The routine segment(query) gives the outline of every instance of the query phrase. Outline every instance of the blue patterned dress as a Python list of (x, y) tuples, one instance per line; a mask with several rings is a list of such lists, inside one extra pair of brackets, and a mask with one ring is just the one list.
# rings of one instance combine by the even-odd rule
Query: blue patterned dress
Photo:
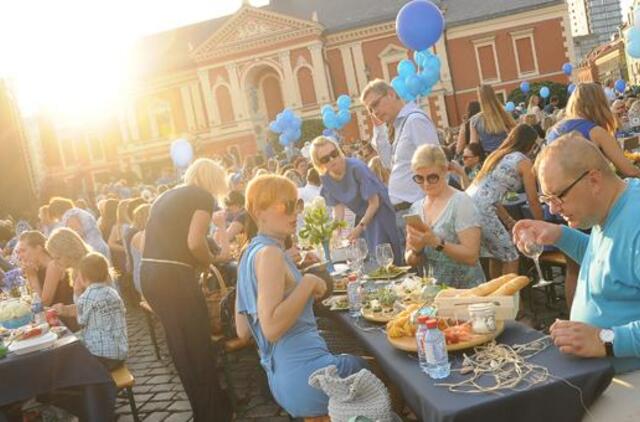
[(100, 253), (106, 257), (109, 262), (111, 262), (111, 256), (109, 246), (102, 237), (102, 235), (95, 219), (91, 213), (79, 208), (72, 208), (65, 212), (61, 219), (62, 224), (64, 227), (68, 227), (68, 222), (70, 218), (77, 218), (81, 223), (83, 232), (78, 234), (93, 250)]

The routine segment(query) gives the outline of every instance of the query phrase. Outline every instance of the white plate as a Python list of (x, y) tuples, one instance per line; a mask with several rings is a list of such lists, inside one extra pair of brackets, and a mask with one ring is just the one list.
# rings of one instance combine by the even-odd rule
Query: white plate
[(331, 274), (331, 276), (335, 277), (343, 274), (350, 270), (350, 267), (346, 264), (341, 263), (337, 263), (335, 264), (334, 265), (334, 270)]
[(9, 351), (15, 353), (19, 355), (25, 354), (44, 349), (54, 344), (58, 337), (54, 332), (48, 332), (38, 337), (32, 338), (26, 340), (18, 341), (13, 342), (9, 347)]

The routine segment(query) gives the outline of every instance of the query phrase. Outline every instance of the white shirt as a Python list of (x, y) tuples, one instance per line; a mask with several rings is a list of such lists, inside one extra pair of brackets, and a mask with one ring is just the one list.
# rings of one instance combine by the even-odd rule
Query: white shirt
[(409, 102), (403, 107), (394, 121), (395, 135), (394, 144), (390, 145), (386, 129), (379, 126), (374, 129), (374, 135), (371, 143), (378, 153), (385, 167), (391, 168), (389, 183), (389, 194), (391, 203), (395, 205), (404, 202), (413, 203), (423, 198), (424, 194), (418, 185), (414, 183), (412, 179), (411, 160), (417, 148), (422, 145), (427, 144), (439, 145), (439, 140), (436, 128), (433, 123), (419, 107), (413, 102)]
[(319, 196), (320, 196), (321, 186), (315, 186), (308, 183), (304, 187), (298, 188), (298, 196), (302, 199), (305, 204), (310, 203), (314, 199)]

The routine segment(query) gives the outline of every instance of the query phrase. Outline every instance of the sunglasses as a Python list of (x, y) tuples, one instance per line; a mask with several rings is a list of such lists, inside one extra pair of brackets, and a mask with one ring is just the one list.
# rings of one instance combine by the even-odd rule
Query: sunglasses
[(423, 185), (425, 181), (426, 180), (428, 184), (433, 185), (433, 184), (437, 184), (440, 180), (440, 175), (433, 173), (435, 174), (429, 174), (425, 177), (417, 174), (412, 177), (413, 180), (416, 184)]
[(561, 192), (557, 195), (539, 195), (539, 201), (548, 205), (554, 205), (558, 206), (564, 203), (563, 199), (575, 185), (581, 181), (586, 175), (590, 173), (591, 170), (587, 170), (566, 188)]
[(317, 159), (322, 164), (327, 164), (332, 160), (336, 158), (340, 155), (338, 150), (336, 149), (335, 148), (332, 152), (325, 156)]

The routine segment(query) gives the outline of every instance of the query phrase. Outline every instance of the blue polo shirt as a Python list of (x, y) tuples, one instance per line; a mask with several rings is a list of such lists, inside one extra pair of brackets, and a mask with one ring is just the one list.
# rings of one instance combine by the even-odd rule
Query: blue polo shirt
[(590, 236), (568, 227), (562, 227), (562, 236), (555, 245), (581, 265), (576, 291), (571, 311), (571, 320), (579, 321), (602, 328), (610, 328), (615, 332), (613, 365), (617, 373), (640, 369), (640, 179), (628, 179), (626, 189), (612, 207), (603, 225), (594, 226)]

